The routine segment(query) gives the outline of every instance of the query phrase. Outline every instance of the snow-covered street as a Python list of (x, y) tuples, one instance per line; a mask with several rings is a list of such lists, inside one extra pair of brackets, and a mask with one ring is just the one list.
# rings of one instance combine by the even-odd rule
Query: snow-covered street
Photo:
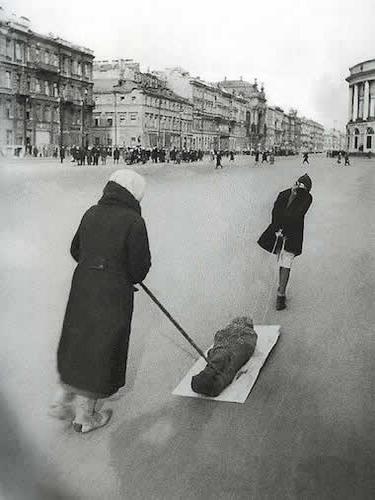
[[(188, 165), (148, 165), (131, 167), (146, 177), (147, 191), (141, 205), (150, 238), (153, 265), (145, 283), (203, 349), (211, 345), (214, 333), (237, 315), (250, 315), (256, 324), (281, 324), (281, 335), (245, 405), (176, 397), (171, 394), (198, 356), (143, 292), (136, 293), (126, 386), (119, 397), (104, 403), (114, 409), (114, 418), (108, 427), (82, 437), (46, 415), (56, 384), (56, 351), (74, 264), (68, 249), (83, 212), (98, 200), (110, 174), (119, 167), (113, 165), (77, 167), (50, 159), (0, 159), (1, 197), (0, 201), (1, 331), (0, 368), (2, 433), (15, 462), (6, 478), (9, 483), (19, 481), (31, 460), (46, 498), (72, 498), (87, 500), (311, 499), (373, 499), (375, 441), (373, 420), (374, 398), (374, 326), (375, 240), (373, 219), (375, 211), (375, 161), (353, 158), (348, 168), (320, 155), (310, 156), (310, 166), (301, 167), (301, 157), (276, 158), (275, 165), (255, 165), (252, 157), (237, 158), (233, 166), (225, 158), (223, 170), (216, 170), (210, 161)], [(304, 250), (293, 266), (288, 292), (288, 309), (275, 311), (275, 260), (255, 243), (269, 222), (275, 196), (307, 171), (312, 179), (313, 204), (306, 217)], [(48, 496), (51, 489), (64, 493), (62, 497)], [(15, 445), (16, 434), (21, 444)]]

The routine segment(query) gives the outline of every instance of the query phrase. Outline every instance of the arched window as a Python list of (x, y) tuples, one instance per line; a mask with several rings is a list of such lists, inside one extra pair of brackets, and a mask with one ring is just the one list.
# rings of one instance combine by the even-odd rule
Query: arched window
[(372, 127), (368, 127), (367, 129), (367, 133), (368, 135), (370, 134), (374, 134), (374, 129)]
[(359, 130), (360, 129), (356, 128), (354, 130), (354, 136), (355, 134), (354, 141), (354, 149), (358, 149)]

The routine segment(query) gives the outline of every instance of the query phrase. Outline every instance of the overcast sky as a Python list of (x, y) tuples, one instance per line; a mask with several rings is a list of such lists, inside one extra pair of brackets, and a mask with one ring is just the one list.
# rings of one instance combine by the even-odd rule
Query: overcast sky
[(98, 59), (119, 58), (132, 58), (141, 63), (141, 68), (154, 70), (178, 65), (188, 70), (193, 76), (198, 75), (207, 80), (236, 79), (240, 77), (251, 81), (255, 78), (264, 83), (268, 104), (278, 105), (287, 110), (291, 107), (297, 108), (301, 114), (319, 121), (327, 127), (345, 127), (347, 111), (347, 84), (344, 79), (349, 73), (349, 67), (361, 61), (375, 58), (375, 0), (190, 0), (184, 1), (170, 0), (65, 0), (56, 3), (50, 0), (0, 0), (1, 4), (8, 10), (30, 18), (34, 30), (46, 33), (52, 32), (70, 41), (93, 49)]

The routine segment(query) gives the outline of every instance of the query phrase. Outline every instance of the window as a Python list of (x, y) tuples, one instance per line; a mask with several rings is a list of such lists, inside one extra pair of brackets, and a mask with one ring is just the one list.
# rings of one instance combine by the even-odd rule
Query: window
[(95, 137), (94, 140), (96, 146), (99, 146), (100, 144), (100, 139), (99, 137)]
[(130, 120), (133, 121), (137, 120), (138, 114), (139, 113), (133, 112), (131, 113), (130, 114)]
[(7, 71), (5, 73), (5, 87), (7, 88), (11, 88), (11, 72)]
[(6, 102), (6, 118), (11, 119), (15, 118), (14, 117), (13, 112), (13, 106), (12, 101), (8, 99)]
[(50, 96), (50, 83), (47, 81), (45, 81), (45, 94), (48, 96)]
[(113, 126), (113, 119), (111, 118), (107, 118), (107, 125), (111, 127)]
[(40, 60), (41, 53), (40, 48), (36, 48), (35, 53), (35, 58), (36, 62), (40, 62), (41, 58)]
[(44, 60), (45, 64), (50, 64), (51, 60), (50, 62), (50, 54), (48, 50), (47, 49), (44, 53)]
[(42, 121), (42, 109), (41, 105), (37, 105), (36, 108), (36, 120), (38, 121)]
[(15, 52), (16, 60), (18, 61), (22, 61), (22, 47), (20, 43), (18, 42), (16, 42), (15, 47)]
[(5, 37), (1, 36), (0, 37), (0, 55), (6, 55), (6, 41)]
[(10, 60), (12, 59), (12, 47), (11, 40), (7, 38), (6, 41), (6, 58)]
[(23, 117), (23, 105), (22, 105), (18, 103), (16, 103), (16, 115), (18, 119), (22, 119)]
[(366, 138), (366, 147), (367, 149), (371, 149), (372, 147), (372, 136), (370, 135), (369, 134)]
[(51, 120), (51, 108), (48, 106), (47, 105), (44, 109), (44, 121), (46, 122), (50, 122)]
[(123, 97), (122, 95), (120, 98), (121, 101), (124, 101), (125, 99), (124, 95)]
[(35, 91), (36, 93), (40, 93), (41, 91), (41, 84), (39, 79), (36, 79), (35, 82)]
[(8, 145), (12, 145), (13, 143), (13, 131), (11, 130), (7, 130), (6, 133), (6, 144)]
[(77, 74), (81, 76), (82, 74), (82, 66), (81, 62), (78, 62), (77, 65)]
[(99, 120), (100, 119), (96, 118), (94, 120), (94, 126), (97, 127), (99, 126)]
[(136, 96), (132, 96), (131, 98), (132, 102), (135, 102), (136, 100)]
[(58, 97), (58, 85), (55, 81), (55, 83), (53, 83), (53, 95), (54, 97)]
[(358, 118), (363, 118), (364, 108), (364, 84), (362, 83), (358, 85)]
[(125, 123), (126, 119), (126, 113), (123, 113), (119, 115), (120, 120), (120, 124), (123, 125)]

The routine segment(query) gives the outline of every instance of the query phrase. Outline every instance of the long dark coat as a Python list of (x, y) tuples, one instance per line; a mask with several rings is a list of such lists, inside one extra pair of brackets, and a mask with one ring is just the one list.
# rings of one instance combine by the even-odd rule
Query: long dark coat
[(276, 238), (275, 234), (280, 228), (286, 238), (284, 247), (286, 251), (299, 256), (302, 252), (304, 226), (304, 217), (312, 202), (312, 197), (310, 193), (304, 189), (297, 189), (297, 196), (287, 208), (289, 198), (291, 194), (291, 188), (279, 193), (274, 205), (272, 212), (272, 222), (260, 237), (257, 243), (265, 250), (276, 253), (277, 249), (275, 247)]
[(106, 397), (113, 394), (125, 384), (125, 375), (130, 331), (133, 308), (134, 284), (141, 282), (147, 275), (151, 262), (147, 232), (138, 202), (129, 191), (111, 180), (105, 187), (103, 196), (98, 203), (85, 213), (71, 245), (71, 254), (78, 264), (74, 272), (57, 355), (58, 372), (62, 381), (78, 389)]

